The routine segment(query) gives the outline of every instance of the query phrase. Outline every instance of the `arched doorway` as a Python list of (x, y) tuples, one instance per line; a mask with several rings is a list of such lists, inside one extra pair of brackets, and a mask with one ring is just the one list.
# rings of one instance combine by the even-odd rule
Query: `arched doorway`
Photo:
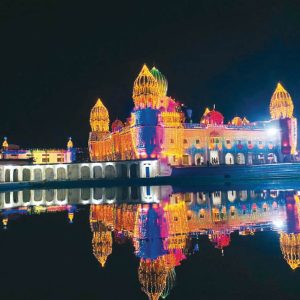
[(238, 153), (236, 157), (236, 160), (237, 164), (245, 164), (245, 155), (242, 153)]
[(42, 199), (42, 192), (44, 191), (40, 190), (34, 190), (34, 201), (41, 201)]
[(87, 166), (82, 166), (81, 169), (81, 179), (90, 179), (90, 168)]
[(57, 169), (57, 179), (60, 180), (65, 180), (66, 178), (66, 172), (65, 168), (60, 167), (60, 168)]
[(273, 153), (269, 153), (267, 157), (268, 164), (269, 162), (270, 164), (273, 163), (277, 163), (277, 156)]
[(117, 177), (126, 178), (127, 178), (127, 166), (124, 164), (120, 164), (122, 165), (118, 165), (118, 174), (119, 176)]
[(99, 179), (97, 178), (102, 178), (102, 167), (100, 166), (95, 166), (93, 169), (93, 178)]
[(10, 170), (8, 169), (6, 170), (5, 171), (5, 182), (10, 182)]
[(138, 164), (131, 164), (130, 169), (130, 178), (138, 178), (139, 176), (138, 168)]
[(234, 158), (233, 154), (229, 153), (228, 152), (225, 156), (225, 164), (229, 165), (233, 165), (234, 163)]
[(57, 200), (60, 201), (64, 201), (66, 198), (67, 191), (64, 189), (58, 189), (57, 192)]
[(89, 200), (91, 196), (90, 193), (90, 191), (91, 193), (90, 188), (84, 188), (82, 189), (81, 190), (81, 200)]
[(116, 189), (112, 187), (108, 187), (110, 188), (106, 188), (105, 191), (105, 195), (107, 200), (113, 200), (115, 198), (116, 194)]
[(46, 180), (54, 180), (54, 172), (53, 168), (47, 168), (45, 171), (45, 176)]
[(48, 189), (50, 190), (45, 190), (45, 198), (47, 202), (50, 202), (54, 200), (54, 190), (52, 189)]
[(198, 153), (198, 154), (195, 155), (195, 165), (203, 165), (204, 163), (204, 159), (203, 155)]
[(93, 190), (94, 198), (95, 200), (99, 200), (102, 199), (103, 195), (103, 189), (101, 188), (94, 188)]
[(105, 178), (111, 179), (116, 177), (116, 173), (115, 169), (113, 165), (107, 165), (105, 168)]
[(239, 197), (241, 201), (243, 201), (247, 200), (248, 195), (247, 190), (243, 190), (239, 191)]
[(232, 190), (230, 191), (228, 191), (227, 194), (228, 199), (230, 202), (234, 202), (236, 198), (236, 191)]
[(213, 205), (221, 205), (221, 198), (222, 200), (221, 196), (221, 194), (222, 196), (221, 191), (216, 191), (212, 193), (212, 199)]
[(40, 169), (34, 169), (34, 180), (37, 181), (42, 181), (42, 170)]
[(23, 202), (30, 202), (31, 200), (31, 191), (29, 190), (24, 190), (23, 193)]
[(213, 165), (218, 165), (220, 163), (219, 160), (219, 154), (217, 150), (211, 150), (210, 153), (210, 163)]
[(25, 168), (25, 170), (24, 168), (22, 173), (23, 181), (30, 181), (31, 179), (30, 173), (30, 169)]
[(14, 182), (18, 182), (18, 169), (14, 169), (13, 172), (13, 180)]

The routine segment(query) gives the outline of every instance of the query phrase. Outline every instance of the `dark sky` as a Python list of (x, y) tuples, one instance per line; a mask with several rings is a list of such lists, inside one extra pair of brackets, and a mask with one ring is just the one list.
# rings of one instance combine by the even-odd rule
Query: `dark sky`
[(8, 136), (10, 142), (26, 147), (64, 147), (68, 136), (72, 136), (76, 146), (86, 146), (89, 129), (89, 113), (97, 98), (101, 98), (109, 110), (112, 121), (116, 117), (123, 119), (128, 116), (133, 105), (131, 97), (133, 82), (145, 61), (150, 67), (154, 64), (167, 76), (169, 83), (169, 95), (193, 108), (194, 121), (198, 121), (206, 105), (213, 105), (224, 114), (226, 121), (236, 114), (247, 117), (251, 120), (268, 118), (268, 104), (277, 82), (281, 80), (294, 99), (297, 116), (300, 112), (298, 101), (300, 94), (300, 1), (224, 1), (157, 1), (99, 1), (29, 0), (0, 0), (0, 90), (1, 116), (0, 137)]

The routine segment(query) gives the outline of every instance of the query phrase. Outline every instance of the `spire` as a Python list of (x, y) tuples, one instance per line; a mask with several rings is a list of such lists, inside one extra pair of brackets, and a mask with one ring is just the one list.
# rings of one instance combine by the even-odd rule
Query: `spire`
[(278, 82), (275, 90), (271, 98), (270, 105), (270, 114), (272, 119), (291, 118), (293, 117), (293, 113), (294, 107), (292, 99), (289, 93), (288, 93), (280, 82)]
[(107, 108), (105, 107), (100, 98), (99, 97), (96, 103), (92, 109), (90, 115), (90, 125), (92, 129), (92, 131), (104, 132), (108, 132), (109, 130), (109, 116)]
[(72, 139), (70, 136), (67, 144), (67, 149), (69, 149), (73, 148), (73, 144)]
[(4, 137), (4, 140), (2, 144), (2, 148), (5, 150), (9, 148), (8, 147), (7, 137)]
[(135, 107), (138, 109), (142, 108), (151, 107), (153, 108), (156, 107), (157, 102), (159, 95), (159, 88), (158, 83), (156, 79), (149, 70), (146, 64), (144, 64), (138, 76), (134, 82), (133, 91), (133, 98), (135, 103)]

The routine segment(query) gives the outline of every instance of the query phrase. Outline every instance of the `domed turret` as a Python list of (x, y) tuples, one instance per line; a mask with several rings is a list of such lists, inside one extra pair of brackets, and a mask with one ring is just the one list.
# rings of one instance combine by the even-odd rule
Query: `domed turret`
[(133, 91), (133, 97), (135, 104), (135, 108), (137, 109), (149, 107), (151, 108), (155, 108), (156, 106), (159, 95), (159, 90), (158, 83), (156, 79), (149, 70), (147, 66), (145, 64), (138, 76), (134, 82)]
[(209, 110), (207, 107), (201, 119), (200, 123), (204, 124), (217, 125), (222, 125), (224, 121), (224, 116), (219, 112), (215, 110), (215, 108), (212, 109), (214, 110)]
[(281, 233), (280, 236), (280, 244), (281, 250), (285, 260), (286, 260), (290, 267), (294, 270), (300, 266), (300, 234), (296, 234), (292, 233), (288, 234), (289, 233)]
[(100, 98), (99, 98), (96, 103), (94, 107), (92, 109), (90, 115), (90, 124), (92, 131), (104, 132), (108, 132), (109, 130), (109, 116), (107, 108), (104, 106)]
[(166, 287), (166, 283), (168, 272), (168, 267), (167, 269), (163, 256), (153, 260), (147, 259), (141, 259), (138, 271), (138, 276), (142, 287), (142, 291), (146, 293), (149, 299), (150, 300), (158, 300), (161, 296)]
[(238, 116), (234, 117), (231, 121), (231, 124), (237, 126), (242, 126), (243, 124), (243, 120), (239, 117)]
[(291, 118), (293, 117), (293, 113), (294, 107), (292, 99), (290, 95), (284, 88), (281, 83), (278, 83), (276, 88), (272, 96), (270, 104), (270, 111), (271, 117), (272, 119)]
[(158, 85), (158, 92), (159, 98), (162, 98), (166, 96), (167, 94), (168, 86), (168, 82), (166, 78), (157, 68), (153, 67), (150, 72), (154, 76), (157, 81)]
[(108, 257), (112, 252), (112, 242), (113, 244), (112, 237), (112, 233), (109, 229), (105, 228), (102, 224), (97, 224), (99, 225), (99, 229), (93, 233), (93, 237), (92, 242), (93, 253), (95, 257), (98, 261), (102, 267), (104, 267)]
[(118, 119), (116, 119), (112, 124), (112, 132), (114, 132), (119, 131), (122, 127), (123, 129), (124, 125), (122, 121)]

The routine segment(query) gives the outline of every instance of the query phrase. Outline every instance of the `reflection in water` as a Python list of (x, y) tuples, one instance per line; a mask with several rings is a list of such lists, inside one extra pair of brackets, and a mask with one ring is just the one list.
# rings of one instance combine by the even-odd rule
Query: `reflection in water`
[[(279, 232), (279, 242), (283, 257), (292, 269), (300, 267), (300, 201), (297, 191), (262, 190), (264, 191), (241, 191), (181, 193), (174, 193), (163, 197), (159, 203), (90, 204), (90, 224), (92, 235), (92, 245), (93, 253), (101, 267), (105, 267), (113, 248), (113, 241), (119, 244), (129, 241), (134, 246), (135, 254), (139, 259), (139, 264), (137, 272), (142, 291), (152, 300), (168, 297), (175, 285), (176, 277), (176, 268), (192, 253), (199, 251), (198, 237), (202, 235), (207, 236), (214, 247), (224, 255), (224, 249), (230, 246), (231, 234), (235, 232), (242, 236), (254, 235), (258, 231), (274, 230)], [(8, 224), (8, 220), (22, 214), (35, 214), (64, 211), (68, 214), (69, 222), (73, 221), (77, 205), (68, 205), (40, 206), (25, 206), (3, 209), (1, 213), (4, 229)]]

